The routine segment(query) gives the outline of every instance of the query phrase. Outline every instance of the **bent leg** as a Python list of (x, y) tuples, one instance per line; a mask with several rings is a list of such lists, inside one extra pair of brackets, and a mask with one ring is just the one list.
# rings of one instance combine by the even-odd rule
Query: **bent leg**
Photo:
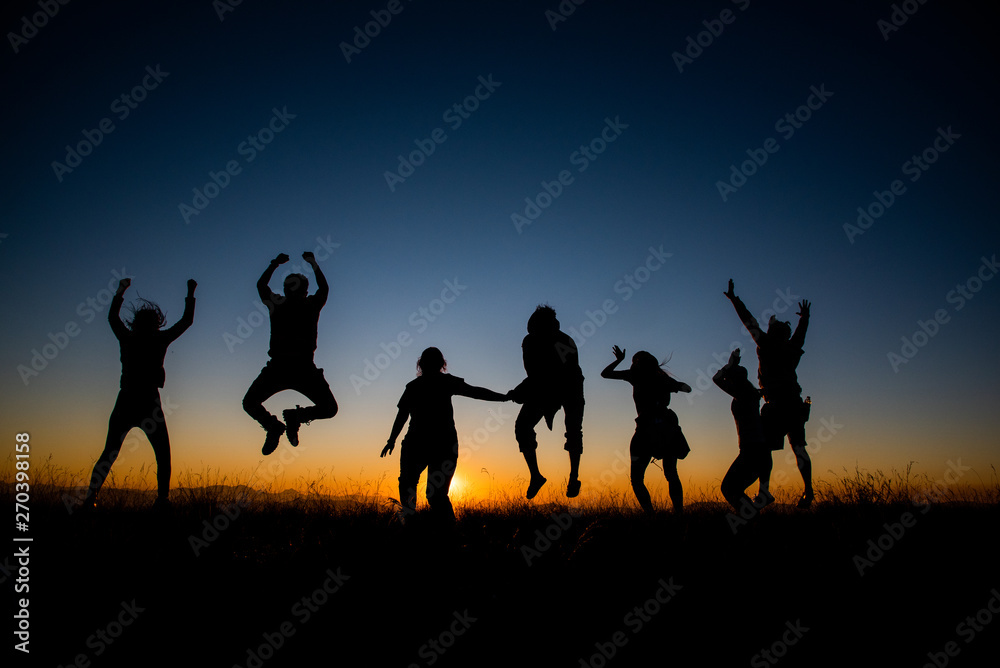
[(569, 481), (571, 486), (579, 479), (579, 468), (583, 447), (583, 433), (582, 429), (584, 413), (584, 402), (582, 397), (564, 404), (565, 439), (566, 437), (565, 450), (569, 453), (570, 467)]
[(647, 454), (636, 454), (640, 448), (636, 448), (636, 437), (633, 435), (631, 451), (631, 461), (630, 476), (631, 486), (639, 504), (646, 513), (653, 513), (654, 509), (652, 504), (650, 495), (644, 483), (645, 472), (651, 457)]
[(533, 498), (546, 479), (541, 475), (538, 465), (536, 452), (537, 448), (537, 439), (535, 431), (535, 427), (545, 414), (540, 404), (532, 402), (526, 402), (522, 406), (516, 419), (514, 428), (516, 441), (528, 467), (531, 480), (529, 484), (528, 498)]
[(112, 465), (118, 456), (123, 442), (130, 429), (138, 424), (132, 413), (129, 397), (120, 391), (110, 418), (104, 449), (94, 467), (87, 495), (84, 504), (92, 503), (100, 491), (110, 471)]
[(338, 405), (321, 369), (313, 368), (303, 374), (303, 378), (292, 385), (291, 389), (298, 391), (313, 402), (313, 406), (294, 409), (294, 413), (300, 423), (307, 423), (313, 420), (332, 418), (338, 413)]
[(728, 470), (721, 483), (721, 491), (725, 499), (738, 511), (742, 510), (748, 503), (752, 505), (751, 500), (745, 491), (759, 476), (760, 470), (760, 464), (754, 461), (753, 457), (741, 451)]
[(675, 514), (679, 514), (683, 512), (683, 490), (677, 469), (677, 459), (673, 457), (664, 457), (662, 463), (664, 474), (667, 481), (669, 494)]
[(242, 404), (245, 412), (253, 418), (264, 428), (268, 430), (275, 428), (281, 424), (277, 417), (271, 414), (263, 405), (264, 401), (280, 391), (288, 388), (278, 381), (277, 376), (269, 364), (263, 368), (258, 376), (253, 382), (244, 397)]

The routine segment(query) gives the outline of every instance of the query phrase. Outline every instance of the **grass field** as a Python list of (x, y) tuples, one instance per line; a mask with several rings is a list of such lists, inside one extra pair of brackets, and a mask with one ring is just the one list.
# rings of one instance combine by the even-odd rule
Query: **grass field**
[[(71, 476), (50, 466), (37, 474), (32, 486), (30, 564), (31, 656), (15, 652), (13, 665), (370, 666), (629, 666), (636, 665), (779, 666), (853, 666), (994, 665), (1000, 641), (1000, 584), (996, 546), (1000, 498), (995, 472), (987, 485), (961, 487), (896, 473), (854, 471), (817, 487), (817, 503), (808, 511), (795, 510), (790, 492), (752, 522), (738, 524), (711, 491), (691, 490), (684, 516), (664, 511), (645, 518), (628, 496), (611, 494), (570, 507), (553, 490), (528, 503), (515, 488), (494, 492), (489, 499), (459, 504), (455, 530), (441, 530), (424, 512), (400, 524), (385, 481), (329, 489), (317, 483), (303, 495), (261, 490), (215, 475), (181, 476), (170, 513), (151, 512), (152, 490), (108, 488), (96, 513), (77, 512)], [(9, 588), (16, 577), (16, 564), (8, 557), (3, 574)], [(2, 485), (7, 499), (14, 493), (10, 472)]]

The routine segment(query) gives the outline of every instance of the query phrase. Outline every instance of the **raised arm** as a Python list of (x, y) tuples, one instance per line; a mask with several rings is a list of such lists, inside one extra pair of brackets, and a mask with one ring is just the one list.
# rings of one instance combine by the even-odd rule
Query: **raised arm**
[(809, 321), (811, 304), (806, 300), (802, 300), (799, 305), (799, 311), (797, 314), (800, 318), (796, 329), (791, 338), (791, 341), (796, 347), (801, 349), (804, 345), (804, 341)]
[(408, 412), (405, 408), (400, 407), (393, 423), (390, 436), (381, 452), (380, 457), (384, 457), (388, 454), (392, 453), (395, 447), (396, 441), (404, 426), (408, 418)]
[(324, 275), (315, 259), (314, 253), (310, 252), (304, 252), (302, 256), (305, 261), (311, 266), (317, 281), (317, 290), (313, 298), (319, 302), (320, 308), (326, 303), (329, 292), (329, 285)]
[(114, 334), (120, 340), (126, 335), (128, 331), (120, 316), (120, 311), (124, 301), (124, 293), (130, 285), (131, 279), (127, 278), (123, 278), (119, 281), (119, 285), (110, 305), (108, 315), (109, 323)]
[(619, 371), (615, 368), (625, 359), (625, 351), (614, 344), (613, 348), (614, 360), (602, 370), (601, 377), (609, 379), (613, 379), (626, 380), (628, 373), (625, 371)]
[(733, 350), (727, 363), (715, 373), (712, 380), (718, 387), (731, 396), (735, 396), (736, 383), (733, 380), (730, 374), (733, 369), (740, 363), (740, 349)]
[(188, 292), (185, 299), (185, 308), (183, 313), (181, 319), (164, 332), (169, 341), (172, 341), (179, 337), (183, 332), (193, 324), (195, 301), (194, 292), (197, 284), (193, 279), (189, 279), (187, 283)]
[(257, 288), (259, 296), (262, 302), (269, 307), (273, 304), (275, 295), (269, 288), (269, 283), (277, 267), (289, 260), (289, 255), (282, 253), (273, 259), (257, 281)]
[(760, 338), (763, 333), (758, 322), (750, 312), (739, 297), (735, 296), (733, 279), (729, 279), (728, 288), (724, 294), (730, 300), (742, 322), (756, 343), (760, 344)]

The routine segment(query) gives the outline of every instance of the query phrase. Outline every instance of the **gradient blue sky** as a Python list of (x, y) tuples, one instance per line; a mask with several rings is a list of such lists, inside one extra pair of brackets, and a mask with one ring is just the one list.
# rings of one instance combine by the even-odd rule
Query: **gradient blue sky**
[[(321, 265), (333, 287), (321, 320), (317, 355), (342, 409), (335, 419), (306, 427), (277, 484), (396, 476), (398, 461), (377, 458), (420, 349), (438, 345), (455, 375), (502, 392), (521, 381), (520, 341), (535, 304), (551, 303), (567, 332), (612, 299), (616, 311), (581, 344), (587, 403), (583, 478), (591, 492), (627, 446), (635, 414), (627, 384), (599, 379), (613, 344), (667, 358), (673, 375), (698, 388), (737, 341), (753, 374), (756, 363), (751, 342), (723, 294), (728, 278), (757, 315), (786, 293), (813, 301), (813, 317), (798, 377), (815, 404), (807, 430), (818, 476), (846, 468), (915, 468), (938, 479), (958, 457), (986, 480), (997, 462), (1000, 281), (987, 281), (960, 310), (950, 291), (968, 282), (999, 249), (993, 186), (998, 175), (992, 38), (972, 3), (929, 3), (885, 39), (876, 22), (890, 17), (891, 3), (845, 2), (806, 7), (790, 2), (585, 3), (553, 30), (545, 14), (559, 3), (410, 3), (348, 63), (339, 47), (387, 3), (244, 2), (220, 19), (210, 2), (70, 3), (15, 52), (8, 36), (1, 50), (5, 98), (0, 266), (10, 305), (0, 334), (1, 432), (31, 431), (36, 453), (76, 474), (89, 469), (101, 449), (120, 374), (118, 347), (102, 312), (89, 322), (86, 308), (123, 268), (134, 278), (131, 292), (161, 303), (171, 322), (181, 316), (186, 279), (199, 281), (196, 324), (169, 349), (166, 365), (175, 486), (187, 470), (272, 480), (258, 468), (263, 433), (241, 409), (241, 396), (266, 360), (267, 324), (236, 346), (225, 341), (254, 310), (256, 279), (272, 257), (339, 244)], [(673, 402), (692, 447), (681, 476), (706, 488), (722, 477), (737, 449), (728, 396), (711, 387)], [(525, 472), (513, 438), (514, 404), (502, 406), (500, 428), (484, 438), (494, 404), (455, 399), (463, 447), (459, 476), (483, 483), (483, 467), (504, 484)], [(383, 175), (440, 127), (447, 138), (405, 182), (390, 190)], [(58, 180), (51, 166), (106, 117), (116, 126), (78, 167)], [(724, 202), (716, 184), (772, 136), (780, 148)], [(898, 178), (907, 190), (852, 244), (843, 228)], [(187, 224), (178, 208), (232, 159), (242, 170)], [(518, 230), (510, 219), (565, 169), (574, 179), (532, 224)], [(941, 308), (948, 319), (911, 360), (894, 370), (887, 356)], [(681, 73), (672, 57), (726, 8), (736, 17)], [(71, 322), (81, 330), (42, 372), (24, 382), (18, 369)], [(939, 127), (961, 135), (915, 183), (901, 170), (937, 138)], [(268, 124), (276, 107), (296, 116), (250, 163), (237, 147)], [(123, 120), (110, 104), (142, 81), (148, 66), (170, 74)], [(609, 117), (629, 126), (582, 173), (571, 155), (599, 136)], [(361, 390), (350, 380), (403, 332), (413, 343)], [(442, 115), (475, 91), (482, 76), (500, 84), (456, 130)], [(807, 102), (813, 86), (833, 93), (789, 138), (774, 123)], [(558, 431), (541, 437), (543, 471), (563, 477), (566, 466)], [(630, 295), (621, 282), (647, 261), (652, 246), (672, 256)], [(449, 280), (468, 287), (424, 328), (413, 314), (433, 306)], [(150, 447), (136, 438), (116, 467), (117, 476), (153, 460)], [(3, 32), (19, 31), (35, 3), (16, 3), (4, 12)], [(296, 401), (285, 392), (268, 403), (275, 411)], [(628, 479), (615, 472), (612, 485), (624, 489)], [(777, 470), (795, 471), (779, 456)]]

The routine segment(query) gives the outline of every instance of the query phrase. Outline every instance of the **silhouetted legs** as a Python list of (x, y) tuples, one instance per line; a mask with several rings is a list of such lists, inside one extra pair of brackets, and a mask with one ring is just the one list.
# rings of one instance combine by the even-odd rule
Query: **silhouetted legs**
[[(805, 423), (808, 415), (800, 397), (790, 399), (770, 401), (765, 403), (761, 410), (761, 418), (766, 440), (771, 450), (782, 450), (786, 435), (796, 458), (796, 464), (804, 483), (804, 492), (798, 504), (802, 508), (808, 507), (812, 502), (814, 495), (811, 472), (811, 460), (806, 450)], [(762, 462), (761, 468), (759, 497), (765, 495), (772, 500), (768, 487), (773, 462), (769, 455), (766, 462)], [(761, 498), (756, 500), (760, 506)]]
[(426, 498), (433, 514), (446, 523), (453, 523), (455, 519), (454, 511), (448, 494), (457, 464), (457, 442), (450, 448), (411, 442), (404, 439), (401, 447), (400, 460), (399, 493), (404, 515), (413, 515), (416, 511), (416, 491), (421, 473), (427, 469)]
[[(263, 406), (263, 402), (278, 392), (285, 390), (294, 390), (306, 396), (315, 405), (307, 407), (291, 409), (284, 412), (288, 427), (289, 440), (296, 446), (298, 442), (297, 435), (298, 425), (317, 419), (332, 418), (338, 413), (338, 405), (323, 374), (323, 370), (311, 365), (285, 366), (269, 361), (251, 385), (243, 400), (243, 409), (269, 432), (269, 441), (265, 445), (266, 450), (273, 440), (273, 446), (277, 446), (277, 439), (272, 436), (276, 433), (279, 437), (286, 426)], [(273, 451), (274, 447), (270, 447), (266, 455)]]
[[(544, 409), (540, 404), (529, 402), (522, 405), (515, 422), (515, 437), (530, 472), (530, 479), (527, 498), (532, 499), (547, 480), (540, 472), (537, 461), (537, 439), (535, 427), (544, 418)], [(584, 403), (582, 399), (578, 401), (567, 402), (563, 407), (564, 413), (566, 443), (564, 449), (569, 453), (570, 469), (567, 496), (574, 497), (579, 493), (580, 486), (579, 477), (579, 468), (583, 445), (582, 425), (583, 421)]]
[[(638, 456), (632, 455), (630, 475), (632, 489), (640, 505), (645, 512), (651, 514), (655, 512), (649, 492), (644, 482), (645, 473), (650, 461), (650, 456)], [(668, 483), (668, 490), (675, 514), (683, 513), (683, 487), (677, 471), (677, 458), (667, 457), (662, 460), (662, 465), (665, 477)]]
[(171, 469), (169, 439), (158, 391), (156, 390), (138, 393), (121, 389), (109, 420), (109, 425), (105, 446), (94, 468), (84, 505), (92, 505), (97, 497), (129, 431), (138, 426), (146, 435), (153, 447), (157, 466), (158, 503), (164, 503), (168, 500)]
[(771, 456), (769, 452), (759, 452), (755, 453), (741, 450), (724, 477), (721, 484), (721, 491), (725, 499), (739, 512), (753, 505), (750, 498), (744, 491), (758, 479), (763, 467), (763, 460), (771, 461)]

